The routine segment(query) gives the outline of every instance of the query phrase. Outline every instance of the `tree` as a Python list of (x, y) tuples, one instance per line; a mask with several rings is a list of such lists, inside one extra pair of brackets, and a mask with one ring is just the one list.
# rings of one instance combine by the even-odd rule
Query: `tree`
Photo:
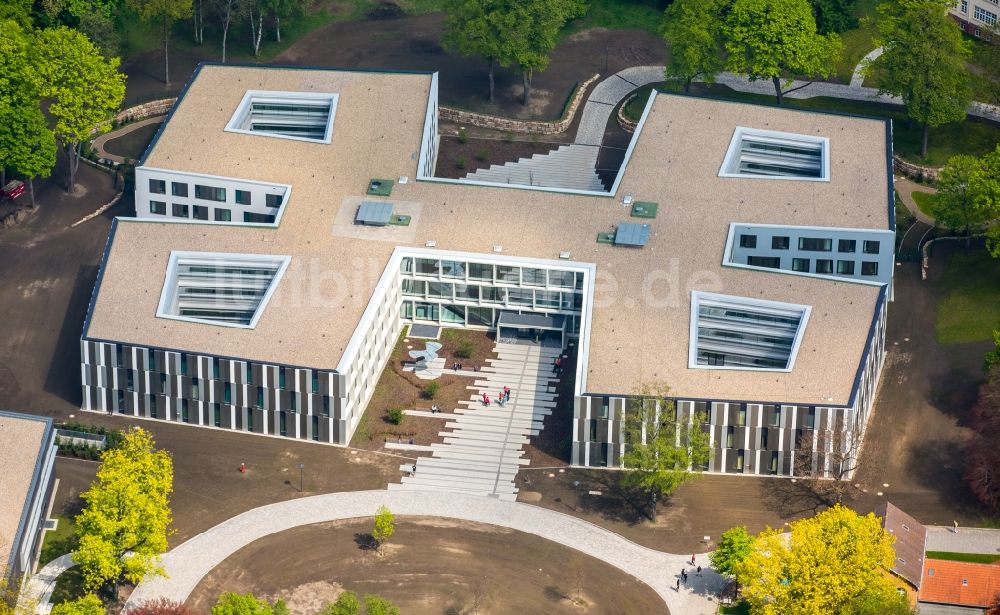
[(695, 476), (692, 470), (699, 470), (707, 464), (711, 456), (708, 433), (702, 430), (701, 425), (708, 419), (702, 414), (691, 416), (678, 416), (674, 402), (668, 396), (670, 388), (662, 384), (644, 385), (639, 394), (630, 398), (623, 421), (625, 444), (623, 462), (627, 470), (623, 480), (626, 485), (637, 487), (649, 492), (653, 500), (652, 512), (655, 516), (657, 500), (672, 493), (682, 484)]
[(819, 429), (807, 436), (812, 442), (796, 443), (794, 455), (794, 473), (801, 483), (818, 502), (826, 506), (842, 503), (855, 489), (854, 485), (864, 481), (857, 475), (859, 467), (861, 439), (845, 430), (842, 417), (838, 417), (830, 429)]
[(95, 594), (90, 594), (72, 601), (64, 601), (54, 606), (51, 611), (51, 615), (105, 615), (106, 611), (100, 599)]
[(121, 46), (121, 37), (111, 16), (107, 15), (100, 11), (85, 12), (79, 18), (78, 29), (88, 37), (106, 58), (111, 58), (119, 55)]
[(167, 528), (171, 520), (169, 498), (172, 488), (173, 469), (169, 452), (156, 450), (152, 435), (140, 428), (135, 428), (126, 434), (118, 448), (105, 451), (94, 484), (81, 497), (86, 505), (76, 519), (79, 546), (73, 557), (81, 569), (85, 587), (91, 590), (113, 582), (115, 596), (122, 580), (137, 584), (148, 575), (161, 573), (158, 556), (167, 549)]
[(745, 559), (737, 564), (735, 571), (743, 593), (753, 612), (768, 615), (790, 614), (803, 615), (825, 615), (831, 613), (853, 613), (851, 609), (860, 605), (891, 605), (898, 600), (893, 584), (885, 572), (894, 562), (893, 536), (882, 528), (879, 520), (872, 514), (861, 516), (847, 508), (837, 505), (810, 518), (791, 522), (789, 539), (776, 530), (767, 529), (756, 538), (752, 549)]
[(754, 543), (754, 537), (749, 534), (745, 526), (737, 526), (723, 532), (718, 547), (710, 555), (710, 559), (713, 569), (721, 575), (734, 575), (738, 564), (745, 560), (752, 550)]
[(724, 68), (722, 33), (723, 10), (727, 4), (725, 0), (676, 0), (666, 9), (661, 33), (670, 49), (670, 59), (666, 67), (665, 76), (668, 80), (678, 80), (682, 82), (686, 93), (690, 91), (690, 85), (694, 79), (700, 77), (707, 82), (714, 82), (715, 76)]
[(446, 15), (442, 44), (446, 50), (466, 56), (478, 55), (486, 59), (488, 67), (489, 85), (489, 102), (493, 104), (495, 87), (494, 72), (496, 64), (506, 67), (514, 60), (514, 39), (517, 28), (521, 27), (514, 12), (508, 9), (509, 4), (508, 0), (448, 0), (445, 5)]
[[(35, 615), (37, 610), (37, 600), (20, 595), (21, 584), (19, 578), (11, 578), (4, 567), (0, 567), (0, 615)], [(0, 551), (11, 548), (10, 542), (0, 533)]]
[(376, 595), (364, 595), (364, 602), (366, 610), (366, 615), (400, 615), (400, 609), (383, 597)]
[(964, 62), (971, 54), (971, 43), (963, 40), (961, 33), (947, 13), (951, 0), (894, 0), (878, 6), (878, 25), (879, 36), (875, 43), (884, 49), (883, 54), (868, 66), (868, 71), (877, 70), (879, 75), (879, 91), (902, 97), (909, 118), (923, 126), (921, 157), (927, 156), (930, 128), (964, 120), (971, 97), (970, 76)]
[(243, 594), (239, 594), (231, 592), (226, 592), (221, 594), (219, 600), (211, 609), (211, 615), (275, 615), (275, 608), (266, 601), (258, 598), (251, 593)]
[(751, 81), (769, 79), (773, 82), (778, 104), (782, 102), (784, 95), (807, 86), (812, 82), (786, 90), (782, 90), (782, 78), (800, 76), (807, 78), (826, 77), (833, 72), (833, 66), (842, 53), (842, 43), (836, 34), (821, 35), (817, 33), (816, 23), (808, 0), (734, 0), (724, 24), (725, 47), (728, 54), (727, 66), (729, 70), (747, 76)]
[(327, 605), (325, 609), (321, 612), (321, 615), (360, 615), (361, 604), (356, 593), (351, 591), (345, 591), (340, 594), (335, 602)]
[(31, 113), (31, 109), (39, 109), (39, 85), (36, 78), (30, 51), (34, 44), (32, 35), (24, 30), (16, 20), (0, 20), (0, 28), (5, 33), (0, 38), (0, 185), (6, 184), (6, 169), (13, 165), (12, 161), (24, 147), (19, 141), (19, 122), (22, 115)]
[(981, 227), (989, 220), (988, 216), (989, 212), (975, 208), (969, 189), (969, 179), (980, 166), (980, 162), (977, 158), (967, 155), (958, 155), (949, 159), (947, 163), (941, 170), (938, 177), (938, 192), (933, 198), (933, 212), (936, 220), (951, 229), (963, 231), (967, 238), (966, 246), (970, 246), (972, 229)]
[[(966, 446), (966, 466), (964, 476), (972, 492), (986, 508), (995, 513), (1000, 511), (1000, 447), (996, 447), (1000, 439), (1000, 365), (994, 363), (990, 368), (986, 382), (980, 386), (977, 401), (973, 408), (970, 424), (973, 434)], [(993, 333), (1000, 352), (1000, 331)]]
[(48, 127), (45, 117), (37, 105), (4, 110), (0, 106), (0, 142), (5, 150), (5, 165), (9, 165), (19, 174), (27, 179), (29, 190), (31, 206), (36, 208), (34, 181), (35, 177), (46, 177), (51, 173), (56, 161), (56, 142), (54, 132)]
[(67, 152), (69, 159), (69, 190), (73, 189), (80, 158), (80, 149), (83, 142), (110, 129), (109, 122), (120, 107), (125, 92), (125, 76), (117, 70), (119, 63), (118, 58), (105, 59), (93, 44), (80, 32), (64, 27), (41, 30), (34, 48), (36, 70), (39, 78), (41, 96), (52, 100), (47, 112), (55, 121), (55, 136)]
[(985, 155), (980, 159), (978, 167), (969, 175), (968, 188), (976, 214), (989, 221), (987, 229), (987, 247), (993, 257), (1000, 258), (1000, 144), (994, 151)]
[(992, 334), (993, 340), (995, 345), (995, 349), (987, 354), (984, 361), (984, 371), (988, 373), (992, 370), (993, 366), (1000, 365), (1000, 330), (994, 330)]
[(394, 516), (386, 506), (382, 505), (378, 509), (374, 518), (374, 526), (371, 535), (377, 550), (380, 554), (382, 551), (382, 545), (394, 534)]
[(242, 13), (244, 9), (244, 4), (243, 0), (205, 0), (209, 3), (209, 10), (217, 16), (222, 30), (222, 56), (221, 61), (225, 64), (227, 56), (227, 51), (228, 33), (233, 17)]
[(166, 598), (160, 598), (158, 599), (144, 601), (129, 609), (129, 615), (197, 615), (194, 611), (183, 603), (170, 600)]
[(137, 13), (143, 22), (159, 21), (162, 28), (165, 74), (164, 82), (168, 86), (170, 85), (169, 64), (169, 43), (170, 31), (174, 21), (192, 16), (192, 0), (127, 0), (128, 6)]
[(530, 87), (534, 71), (543, 71), (548, 65), (551, 53), (558, 41), (558, 34), (568, 20), (581, 14), (585, 8), (582, 0), (512, 0), (511, 5), (517, 16), (516, 20), (519, 25), (514, 34), (513, 58), (521, 68), (523, 91), (522, 104), (526, 106), (530, 101)]
[(858, 26), (858, 20), (854, 15), (856, 0), (810, 0), (818, 31), (821, 34), (845, 32)]
[(281, 19), (301, 14), (307, 7), (304, 0), (265, 0), (265, 10), (270, 16), (274, 25), (276, 41), (281, 43)]
[[(0, 22), (7, 20), (11, 20), (17, 23), (21, 27), (30, 29), (32, 25), (32, 0), (7, 0), (4, 2), (0, 3)], [(7, 36), (6, 30), (4, 36)], [(0, 43), (1, 48), (3, 43)]]

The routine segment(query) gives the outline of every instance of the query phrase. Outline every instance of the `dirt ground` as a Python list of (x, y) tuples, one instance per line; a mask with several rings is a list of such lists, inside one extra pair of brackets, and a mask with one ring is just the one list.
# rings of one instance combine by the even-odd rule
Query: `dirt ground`
[(160, 128), (162, 124), (156, 123), (139, 128), (120, 137), (110, 140), (104, 145), (107, 152), (126, 158), (136, 160), (141, 156), (156, 132)]
[(508, 162), (515, 162), (521, 158), (529, 158), (535, 154), (545, 154), (559, 147), (563, 143), (548, 143), (518, 140), (476, 138), (469, 137), (464, 144), (460, 139), (452, 137), (441, 137), (439, 146), (435, 173), (436, 177), (463, 178), (467, 174), (481, 168), (488, 168), (494, 164), (501, 165)]
[[(207, 612), (222, 591), (249, 592), (272, 599), (285, 598), (293, 613), (315, 614), (343, 590), (380, 594), (395, 603), (405, 615), (435, 615), (468, 612), (478, 597), (482, 614), (625, 614), (650, 615), (668, 612), (662, 601), (650, 588), (624, 573), (600, 561), (544, 539), (511, 530), (475, 523), (415, 517), (397, 520), (396, 530), (381, 557), (363, 547), (372, 524), (369, 519), (317, 524), (282, 532), (255, 542), (234, 554), (201, 581), (186, 603), (199, 612)], [(584, 604), (572, 603), (579, 598)]]
[[(666, 48), (662, 39), (642, 30), (617, 30), (591, 29), (568, 36), (554, 51), (549, 68), (533, 77), (532, 104), (526, 108), (520, 102), (522, 90), (520, 75), (515, 69), (498, 67), (495, 73), (496, 102), (488, 105), (488, 84), (485, 60), (475, 57), (468, 58), (445, 52), (440, 44), (444, 14), (428, 14), (419, 16), (360, 22), (335, 23), (308, 34), (274, 59), (274, 63), (291, 65), (439, 71), (440, 100), (442, 104), (502, 115), (546, 119), (557, 119), (574, 84), (597, 73), (609, 75), (630, 66), (664, 63)], [(217, 49), (207, 45), (197, 50), (171, 49), (170, 59), (173, 82), (170, 88), (164, 87), (162, 50), (139, 55), (126, 62), (122, 69), (128, 76), (126, 97), (129, 102), (177, 94), (200, 61), (216, 59)]]

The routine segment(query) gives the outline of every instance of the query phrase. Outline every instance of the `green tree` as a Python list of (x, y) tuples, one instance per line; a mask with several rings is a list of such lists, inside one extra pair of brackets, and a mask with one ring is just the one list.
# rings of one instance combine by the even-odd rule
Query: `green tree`
[(54, 134), (67, 152), (69, 159), (69, 190), (73, 189), (79, 164), (81, 146), (83, 142), (110, 129), (109, 122), (121, 105), (125, 89), (125, 76), (118, 71), (119, 58), (105, 59), (94, 45), (80, 32), (64, 27), (42, 30), (34, 48), (36, 68), (43, 97), (52, 99), (47, 113), (55, 120)]
[(822, 34), (844, 32), (858, 27), (858, 20), (854, 14), (856, 0), (810, 0), (816, 23), (818, 32)]
[(365, 595), (364, 599), (366, 615), (400, 615), (400, 609), (383, 597), (376, 595)]
[[(11, 20), (17, 23), (21, 27), (30, 29), (32, 25), (32, 0), (6, 0), (0, 4), (0, 23), (7, 20)], [(0, 41), (0, 50), (4, 44)], [(8, 36), (5, 30), (4, 36)], [(0, 73), (0, 79), (2, 79), (2, 73)]]
[(27, 179), (32, 208), (36, 206), (34, 182), (35, 177), (46, 177), (51, 173), (56, 161), (56, 142), (54, 132), (48, 127), (45, 117), (37, 105), (5, 110), (0, 106), (0, 147), (4, 149), (5, 163)]
[(528, 105), (530, 101), (530, 90), (533, 73), (544, 71), (550, 60), (550, 55), (558, 41), (558, 34), (567, 21), (583, 13), (585, 6), (581, 0), (512, 0), (511, 4), (517, 16), (516, 20), (519, 25), (514, 34), (513, 58), (521, 69), (523, 90), (522, 105)]
[(782, 102), (784, 95), (807, 86), (811, 82), (783, 91), (782, 79), (787, 78), (786, 86), (796, 76), (807, 78), (826, 77), (832, 73), (834, 65), (841, 55), (843, 46), (839, 37), (834, 34), (822, 35), (817, 33), (816, 23), (808, 0), (734, 0), (724, 24), (725, 49), (728, 53), (727, 66), (729, 70), (746, 76), (750, 81), (770, 79), (774, 86), (778, 104)]
[(167, 549), (167, 528), (171, 520), (169, 497), (172, 490), (173, 469), (169, 452), (156, 450), (152, 435), (140, 428), (135, 428), (126, 434), (119, 448), (104, 451), (94, 484), (81, 497), (85, 504), (76, 521), (79, 546), (73, 557), (81, 568), (85, 588), (92, 590), (112, 582), (116, 593), (121, 580), (137, 583), (148, 575), (161, 573), (158, 556)]
[(812, 517), (792, 522), (790, 528), (790, 538), (773, 529), (764, 530), (755, 540), (753, 548), (746, 558), (736, 565), (736, 577), (753, 612), (768, 615), (827, 615), (831, 613), (867, 613), (871, 605), (892, 605), (897, 599), (895, 589), (886, 572), (895, 559), (894, 537), (882, 528), (879, 520), (872, 514), (861, 516), (847, 508), (837, 505)]
[(521, 24), (517, 23), (517, 15), (509, 9), (509, 0), (447, 0), (444, 7), (447, 16), (445, 20), (442, 44), (446, 50), (466, 56), (481, 56), (487, 60), (489, 83), (489, 102), (493, 104), (495, 85), (494, 72), (497, 64), (504, 67), (509, 66), (514, 59), (514, 52), (516, 33)]
[(744, 561), (753, 549), (754, 537), (749, 534), (745, 526), (737, 526), (725, 531), (722, 535), (717, 549), (711, 553), (710, 558), (713, 569), (718, 573), (724, 575), (734, 575), (737, 565)]
[(64, 601), (54, 606), (51, 611), (52, 615), (105, 615), (106, 611), (100, 599), (95, 594), (89, 594), (80, 598), (70, 601)]
[(701, 426), (707, 419), (703, 413), (692, 416), (678, 416), (675, 403), (668, 396), (670, 388), (663, 384), (644, 385), (640, 393), (629, 399), (623, 420), (625, 447), (622, 459), (627, 471), (623, 478), (624, 484), (647, 491), (653, 499), (651, 519), (656, 514), (656, 500), (673, 493), (679, 486), (695, 477), (695, 472), (707, 464), (711, 456), (708, 433), (702, 431)]
[(938, 192), (933, 199), (933, 213), (937, 221), (951, 229), (963, 231), (967, 237), (967, 248), (971, 242), (971, 235), (973, 228), (979, 228), (989, 221), (989, 212), (976, 208), (969, 190), (969, 179), (980, 166), (980, 161), (975, 157), (967, 155), (958, 155), (949, 159), (947, 163), (941, 170), (938, 177)]
[(380, 554), (383, 544), (394, 534), (394, 516), (386, 506), (382, 505), (378, 509), (374, 518), (374, 523), (371, 535), (377, 550)]
[(163, 41), (165, 74), (164, 82), (168, 86), (170, 85), (169, 64), (169, 41), (171, 27), (176, 20), (189, 18), (192, 14), (192, 0), (126, 0), (129, 8), (137, 13), (143, 22), (159, 21), (161, 25)]
[(685, 92), (689, 92), (692, 81), (699, 77), (709, 83), (714, 82), (716, 75), (724, 68), (722, 29), (723, 10), (728, 6), (726, 0), (676, 0), (666, 9), (661, 31), (662, 36), (670, 49), (670, 57), (665, 72), (665, 77), (669, 80), (682, 81)]
[(995, 345), (995, 349), (987, 354), (984, 361), (984, 371), (990, 373), (994, 366), (1000, 365), (1000, 330), (994, 330), (992, 334), (993, 340)]
[(361, 604), (356, 593), (351, 591), (345, 591), (340, 594), (335, 602), (327, 605), (320, 615), (360, 615)]
[(964, 120), (971, 98), (970, 75), (964, 63), (971, 54), (971, 43), (963, 40), (962, 34), (947, 13), (951, 0), (894, 0), (878, 6), (878, 24), (879, 36), (875, 43), (884, 49), (883, 54), (868, 66), (868, 71), (877, 70), (879, 77), (879, 91), (902, 97), (909, 118), (923, 126), (921, 157), (927, 156), (930, 128)]
[(221, 594), (218, 601), (211, 609), (211, 615), (275, 615), (275, 610), (273, 606), (264, 600), (258, 598), (251, 593), (243, 594), (239, 594), (231, 592), (226, 592)]
[(993, 257), (1000, 258), (1000, 144), (994, 151), (987, 154), (982, 157), (978, 166), (969, 176), (968, 183), (968, 191), (972, 195), (973, 207), (976, 211), (978, 217), (988, 221), (987, 234), (987, 247)]
[(5, 33), (0, 38), (0, 185), (6, 184), (6, 170), (13, 165), (12, 161), (23, 146), (18, 142), (20, 117), (34, 109), (39, 109), (39, 89), (29, 50), (33, 47), (33, 38), (30, 32), (25, 31), (16, 20), (0, 20), (0, 28)]

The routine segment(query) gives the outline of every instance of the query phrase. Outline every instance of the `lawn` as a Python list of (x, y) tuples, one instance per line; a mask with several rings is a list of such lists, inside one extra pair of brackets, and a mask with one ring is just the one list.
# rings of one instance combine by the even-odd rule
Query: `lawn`
[(911, 194), (917, 206), (921, 212), (934, 219), (934, 193), (919, 191), (913, 191)]
[(924, 558), (975, 563), (991, 564), (1000, 560), (1000, 555), (992, 554), (974, 554), (949, 552), (927, 551)]
[(750, 615), (750, 608), (748, 603), (744, 602), (741, 602), (732, 606), (721, 606), (719, 612), (720, 614), (727, 615)]
[(57, 529), (44, 533), (44, 540), (40, 552), (39, 567), (43, 566), (55, 559), (74, 550), (77, 545), (76, 540), (74, 519), (70, 516), (55, 516), (58, 521)]
[(942, 298), (938, 301), (935, 328), (937, 339), (941, 344), (964, 343), (992, 340), (992, 331), (1000, 327), (1000, 259), (994, 259), (984, 250), (980, 249), (970, 252), (959, 252), (954, 254), (947, 266), (942, 284)]
[(859, 20), (858, 28), (841, 33), (844, 49), (841, 59), (835, 66), (835, 74), (838, 80), (844, 83), (849, 83), (855, 67), (865, 55), (875, 48), (874, 39), (877, 33), (874, 18), (876, 14), (875, 8), (881, 0), (857, 0), (854, 9), (854, 14)]
[(590, 0), (586, 15), (569, 23), (565, 33), (572, 33), (596, 27), (611, 29), (642, 29), (658, 35), (663, 16), (663, 6), (656, 0)]

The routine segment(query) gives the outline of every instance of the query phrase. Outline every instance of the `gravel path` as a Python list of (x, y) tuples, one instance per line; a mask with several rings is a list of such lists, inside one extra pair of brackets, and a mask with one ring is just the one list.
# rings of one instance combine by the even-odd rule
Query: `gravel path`
[(18, 597), (18, 612), (27, 612), (33, 604), (37, 615), (48, 615), (51, 611), (53, 606), (50, 601), (57, 579), (62, 573), (76, 565), (71, 554), (65, 554), (50, 562), (30, 578)]
[[(239, 549), (262, 537), (299, 526), (334, 520), (371, 517), (380, 505), (386, 505), (396, 516), (430, 516), (466, 520), (501, 526), (536, 535), (593, 556), (632, 575), (648, 585), (662, 597), (673, 615), (714, 615), (717, 607), (714, 597), (723, 585), (723, 578), (704, 568), (701, 576), (695, 576), (688, 555), (673, 555), (642, 547), (612, 532), (574, 517), (523, 503), (500, 501), (494, 498), (437, 492), (377, 490), (320, 495), (263, 506), (234, 517), (185, 542), (163, 556), (162, 563), (167, 575), (141, 583), (128, 600), (126, 610), (145, 600), (158, 598), (185, 601), (203, 577)], [(684, 568), (688, 569), (689, 582), (676, 590), (676, 580)], [(696, 564), (708, 567), (708, 557), (699, 554)]]
[(850, 88), (858, 89), (862, 87), (865, 76), (864, 71), (866, 65), (881, 56), (884, 51), (882, 47), (879, 47), (867, 54), (858, 64), (854, 69), (850, 83)]
[(124, 162), (124, 158), (105, 151), (104, 147), (108, 141), (115, 139), (148, 125), (156, 123), (161, 123), (165, 120), (166, 116), (156, 116), (132, 123), (113, 131), (103, 134), (93, 140), (92, 146), (100, 157), (120, 164)]
[(910, 212), (920, 221), (931, 226), (935, 226), (935, 220), (920, 210), (913, 198), (912, 193), (916, 191), (933, 193), (938, 192), (936, 188), (916, 183), (904, 177), (896, 177), (894, 180), (894, 186), (900, 197), (900, 199)]

